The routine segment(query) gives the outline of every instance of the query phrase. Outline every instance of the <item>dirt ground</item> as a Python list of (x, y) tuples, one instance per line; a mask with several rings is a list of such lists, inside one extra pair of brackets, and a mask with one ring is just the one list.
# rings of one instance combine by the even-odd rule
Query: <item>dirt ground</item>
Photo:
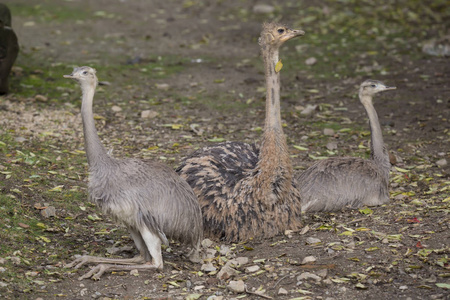
[[(99, 115), (97, 124), (102, 140), (115, 157), (135, 156), (162, 160), (174, 167), (194, 149), (218, 140), (258, 142), (264, 120), (264, 77), (257, 39), (263, 22), (276, 20), (306, 32), (305, 37), (287, 43), (279, 53), (284, 65), (282, 72), (282, 118), (296, 173), (306, 168), (318, 157), (352, 155), (367, 157), (369, 130), (365, 113), (356, 96), (357, 87), (365, 79), (372, 78), (397, 86), (397, 90), (378, 96), (375, 102), (386, 142), (395, 160), (391, 174), (391, 203), (367, 210), (346, 210), (334, 213), (307, 214), (304, 218), (304, 230), (268, 240), (229, 245), (214, 240), (207, 248), (213, 269), (201, 271), (202, 265), (188, 262), (182, 255), (183, 246), (173, 245), (164, 254), (165, 268), (162, 272), (107, 273), (98, 281), (77, 279), (87, 268), (75, 271), (62, 268), (75, 254), (92, 253), (104, 256), (107, 248), (116, 245), (112, 237), (120, 239), (119, 246), (131, 245), (125, 230), (97, 212), (108, 228), (120, 228), (113, 236), (103, 237), (85, 223), (77, 227), (80, 231), (68, 236), (61, 232), (54, 233), (52, 240), (73, 239), (71, 246), (56, 241), (51, 251), (66, 246), (67, 256), (54, 261), (43, 253), (27, 264), (16, 265), (14, 273), (37, 271), (43, 280), (26, 291), (4, 274), (0, 272), (0, 280), (9, 284), (0, 287), (0, 299), (207, 299), (450, 299), (449, 263), (450, 137), (450, 65), (447, 57), (433, 56), (422, 52), (422, 45), (449, 34), (449, 10), (444, 1), (400, 1), (382, 5), (367, 1), (239, 1), (51, 0), (4, 0), (13, 12), (13, 27), (19, 39), (21, 51), (11, 78), (11, 94), (0, 99), (1, 133), (13, 132), (25, 140), (22, 150), (44, 141), (60, 150), (63, 160), (65, 151), (84, 150), (79, 112), (79, 87), (63, 80), (61, 75), (70, 73), (73, 66), (88, 65), (95, 67), (100, 81), (104, 82), (96, 96), (94, 111)], [(217, 274), (229, 259), (247, 257), (248, 262), (235, 268), (239, 273), (226, 279), (218, 279)], [(85, 197), (87, 177), (84, 164), (79, 176), (66, 184), (80, 186)], [(233, 292), (227, 285), (234, 280), (244, 280), (246, 292)], [(30, 87), (24, 79), (45, 76), (44, 85)], [(55, 203), (60, 220), (76, 213)], [(21, 187), (19, 183), (5, 180), (1, 193)], [(52, 202), (51, 198), (27, 191), (34, 200)], [(310, 115), (301, 114), (308, 105), (317, 106)], [(261, 4), (268, 4), (270, 12), (261, 12)], [(303, 260), (311, 255), (316, 261), (304, 264)], [(335, 130), (330, 136), (323, 133), (325, 127)], [(150, 111), (152, 117), (142, 118), (142, 111)], [(13, 251), (5, 251), (2, 258), (14, 256)], [(0, 163), (7, 166), (6, 155)], [(331, 149), (326, 147), (331, 142), (336, 146)], [(36, 211), (34, 218), (44, 218)], [(35, 241), (23, 241), (29, 246)]]

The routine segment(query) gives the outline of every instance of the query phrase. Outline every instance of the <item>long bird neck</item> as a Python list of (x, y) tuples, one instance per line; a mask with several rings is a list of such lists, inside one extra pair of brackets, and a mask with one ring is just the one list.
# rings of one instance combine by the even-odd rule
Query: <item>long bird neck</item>
[(383, 170), (387, 176), (389, 175), (390, 163), (389, 156), (386, 148), (383, 141), (382, 130), (379, 121), (377, 113), (373, 105), (371, 96), (362, 96), (366, 98), (364, 102), (364, 106), (369, 119), (371, 134), (371, 157)]
[(277, 190), (278, 200), (271, 197), (264, 199), (271, 204), (275, 201), (282, 200), (283, 196), (291, 189), (293, 172), (285, 136), (282, 129), (280, 107), (280, 74), (274, 70), (278, 60), (278, 50), (263, 52), (266, 78), (266, 115), (264, 131), (259, 158), (258, 168), (260, 183), (265, 182), (261, 188), (264, 195), (273, 194), (274, 190)]
[(82, 101), (81, 114), (82, 118), (84, 135), (85, 145), (88, 163), (91, 167), (94, 166), (108, 156), (101, 142), (95, 127), (95, 123), (93, 113), (93, 100), (95, 92), (96, 83), (82, 83), (82, 94), (83, 92)]

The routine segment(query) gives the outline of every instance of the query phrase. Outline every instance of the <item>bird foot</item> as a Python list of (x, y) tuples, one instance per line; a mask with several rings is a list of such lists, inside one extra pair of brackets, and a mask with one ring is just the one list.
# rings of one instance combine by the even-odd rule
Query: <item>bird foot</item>
[(74, 269), (78, 269), (82, 266), (86, 264), (91, 261), (89, 256), (82, 256), (78, 258), (77, 258), (73, 261), (70, 263), (65, 265), (66, 268), (70, 268), (74, 267)]
[(91, 278), (94, 280), (98, 281), (103, 273), (108, 270), (115, 266), (113, 265), (103, 264), (99, 264), (91, 269), (89, 272), (78, 278), (80, 281), (84, 279)]

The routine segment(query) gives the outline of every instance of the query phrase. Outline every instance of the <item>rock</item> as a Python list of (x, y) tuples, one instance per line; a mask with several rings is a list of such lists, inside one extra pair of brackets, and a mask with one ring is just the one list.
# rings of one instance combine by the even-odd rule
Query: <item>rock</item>
[(130, 271), (130, 275), (137, 276), (139, 276), (138, 270), (136, 269), (134, 269)]
[(156, 86), (156, 88), (160, 90), (168, 90), (170, 86), (168, 85), (170, 84), (162, 83), (158, 83), (154, 85)]
[(213, 241), (212, 241), (209, 239), (204, 239), (201, 244), (203, 246), (201, 247), (207, 248), (211, 247), (213, 245)]
[(326, 135), (328, 136), (332, 136), (336, 133), (335, 132), (333, 129), (329, 128), (324, 128), (323, 132), (325, 136)]
[(318, 282), (321, 281), (321, 277), (318, 276), (312, 273), (308, 272), (304, 272), (297, 277), (297, 281), (312, 279)]
[(2, 273), (6, 272), (6, 268), (2, 267), (0, 267), (0, 273)]
[(45, 96), (39, 94), (35, 96), (34, 99), (35, 101), (42, 102), (47, 102), (48, 100), (49, 99)]
[(256, 272), (260, 270), (260, 267), (257, 265), (253, 265), (255, 266), (250, 266), (245, 269), (246, 272), (248, 273), (252, 273)]
[(155, 111), (151, 110), (145, 110), (141, 112), (141, 118), (146, 119), (151, 119), (157, 117), (159, 113)]
[(328, 274), (328, 270), (326, 269), (323, 269), (319, 270), (316, 272), (318, 276), (320, 276), (322, 278), (326, 278)]
[(237, 275), (238, 273), (238, 271), (234, 269), (230, 266), (227, 264), (218, 272), (217, 277), (218, 279), (222, 280), (226, 280), (232, 277)]
[(227, 286), (228, 289), (234, 292), (241, 293), (245, 292), (245, 285), (243, 281), (241, 280), (237, 280), (239, 281), (230, 281), (230, 282)]
[(314, 262), (317, 260), (314, 256), (308, 256), (303, 259), (301, 264), (306, 264)]
[(315, 57), (311, 57), (307, 59), (306, 58), (305, 64), (308, 65), (313, 65), (317, 63), (317, 59)]
[(307, 105), (307, 107), (303, 110), (300, 112), (300, 114), (305, 116), (310, 115), (316, 110), (317, 106), (318, 105)]
[(278, 295), (288, 295), (288, 291), (287, 290), (283, 288), (279, 288), (278, 293)]
[(111, 107), (112, 111), (114, 112), (118, 112), (122, 111), (122, 108), (118, 106), (115, 105)]
[(17, 137), (13, 139), (16, 140), (14, 141), (21, 143), (25, 142), (27, 139), (23, 137)]
[(331, 150), (335, 150), (339, 147), (337, 147), (337, 142), (333, 141), (329, 142), (328, 142), (326, 146), (327, 149), (331, 151)]
[(408, 287), (404, 285), (399, 287), (400, 290), (404, 290), (408, 289)]
[(212, 272), (217, 270), (217, 268), (213, 266), (211, 262), (206, 263), (208, 264), (204, 264), (201, 266), (201, 270), (207, 272)]
[(56, 211), (55, 207), (51, 206), (49, 206), (46, 208), (41, 210), (41, 212), (40, 212), (42, 216), (46, 218), (55, 217), (56, 215)]
[(204, 289), (206, 287), (203, 285), (199, 285), (201, 286), (195, 286), (194, 289), (195, 291)]
[(237, 267), (240, 267), (247, 264), (249, 261), (250, 260), (246, 257), (238, 257), (228, 261), (227, 264), (229, 264), (233, 265)]
[(228, 255), (226, 254), (230, 253), (230, 247), (225, 245), (221, 245), (220, 248), (219, 254), (220, 253), (222, 255)]
[(257, 14), (269, 14), (273, 12), (274, 12), (275, 8), (273, 6), (265, 4), (258, 4), (253, 7), (253, 12)]
[(441, 160), (436, 161), (436, 165), (440, 167), (443, 167), (447, 165), (447, 161), (444, 157), (444, 159), (439, 159)]
[(312, 244), (316, 244), (321, 243), (321, 240), (317, 238), (311, 237), (309, 237), (306, 239), (306, 243), (311, 245)]
[(2, 282), (4, 281), (0, 281), (0, 287), (5, 287), (9, 284)]
[(206, 250), (206, 257), (204, 258), (208, 259), (208, 258), (212, 259), (216, 257), (217, 250), (210, 248)]
[(217, 278), (211, 277), (207, 279), (206, 278), (206, 283), (209, 285), (216, 285), (220, 282), (219, 281)]

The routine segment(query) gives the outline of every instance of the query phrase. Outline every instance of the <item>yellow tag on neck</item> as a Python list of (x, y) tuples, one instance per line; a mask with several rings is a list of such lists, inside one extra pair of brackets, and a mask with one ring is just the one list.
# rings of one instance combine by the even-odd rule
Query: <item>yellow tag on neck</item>
[(281, 58), (277, 63), (275, 67), (275, 72), (278, 73), (279, 73), (283, 66), (282, 61), (281, 63)]

